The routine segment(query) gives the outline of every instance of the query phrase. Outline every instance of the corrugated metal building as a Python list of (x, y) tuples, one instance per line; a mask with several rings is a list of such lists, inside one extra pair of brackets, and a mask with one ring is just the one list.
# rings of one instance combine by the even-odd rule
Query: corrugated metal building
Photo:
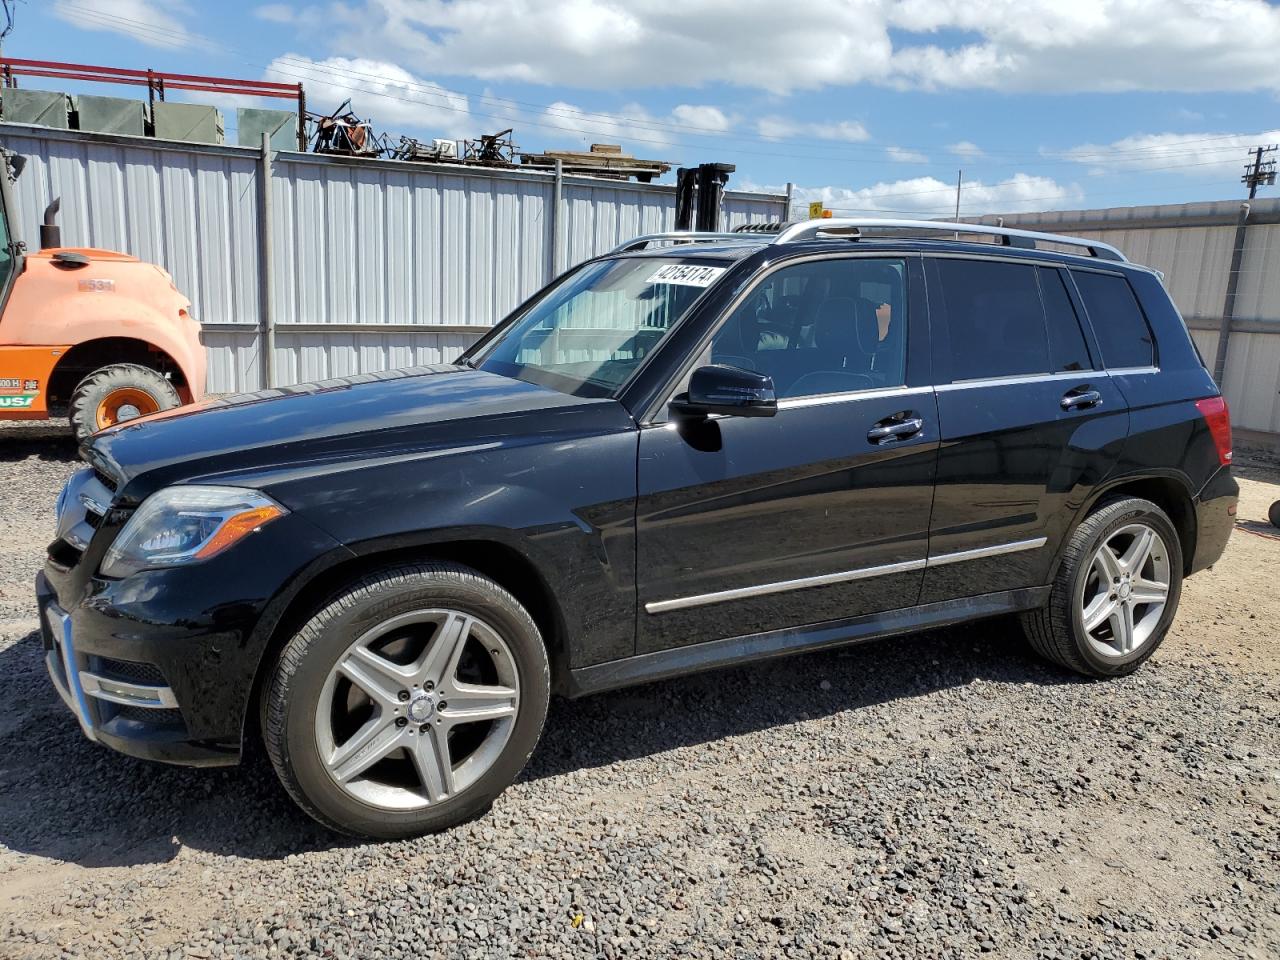
[[(277, 385), (453, 358), (481, 333), (565, 268), (641, 233), (671, 229), (675, 220), (673, 187), (530, 171), (450, 167), (277, 152), (270, 163), (270, 270), (262, 270), (263, 157), (253, 148), (168, 142), (0, 123), (0, 143), (29, 159), (15, 188), (18, 235), (35, 241), (43, 208), (59, 195), (65, 242), (122, 250), (165, 267), (192, 301), (210, 347), (210, 390), (218, 392), (258, 389), (264, 382), (259, 330), (269, 312), (275, 332), (274, 368)], [(729, 191), (725, 203), (726, 227), (782, 219), (787, 197)]]
[[(0, 142), (30, 159), (16, 187), (18, 235), (34, 241), (44, 205), (61, 195), (63, 234), (70, 243), (124, 250), (168, 268), (206, 327), (213, 391), (257, 389), (265, 380), (259, 329), (269, 314), (276, 332), (273, 359), (278, 384), (453, 358), (479, 334), (557, 273), (636, 234), (672, 228), (674, 213), (672, 187), (526, 171), (431, 166), (278, 152), (266, 179), (262, 155), (253, 148), (189, 144), (0, 123)], [(1120, 247), (1132, 259), (1160, 270), (1211, 368), (1224, 330), (1229, 332), (1222, 379), (1237, 429), (1280, 434), (1280, 199), (1254, 200), (1241, 235), (1239, 201), (991, 216), (982, 221), (1094, 237)], [(782, 219), (787, 197), (730, 192), (726, 199), (726, 226)], [(270, 270), (264, 273), (261, 212), (265, 184), (270, 204)], [(1223, 324), (1236, 239), (1242, 242), (1233, 309)]]

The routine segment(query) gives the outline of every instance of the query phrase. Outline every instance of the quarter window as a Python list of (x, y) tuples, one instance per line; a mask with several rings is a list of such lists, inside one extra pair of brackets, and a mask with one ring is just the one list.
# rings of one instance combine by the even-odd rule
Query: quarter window
[(1004, 262), (941, 258), (936, 261), (950, 339), (952, 380), (957, 381), (1045, 373), (1050, 371), (1049, 347), (1035, 266)]
[(1108, 368), (1143, 367), (1154, 365), (1154, 339), (1128, 280), (1121, 276), (1085, 271), (1072, 271), (1090, 321), (1101, 348), (1103, 361)]
[(800, 397), (899, 386), (905, 383), (906, 330), (906, 264), (902, 259), (845, 258), (803, 263), (779, 269), (763, 280), (722, 324), (711, 344), (710, 362), (730, 364), (770, 375), (779, 397)]
[(1056, 371), (1081, 371), (1093, 369), (1093, 365), (1080, 323), (1065, 284), (1064, 277), (1061, 270), (1052, 268), (1038, 268), (1048, 333), (1052, 368)]

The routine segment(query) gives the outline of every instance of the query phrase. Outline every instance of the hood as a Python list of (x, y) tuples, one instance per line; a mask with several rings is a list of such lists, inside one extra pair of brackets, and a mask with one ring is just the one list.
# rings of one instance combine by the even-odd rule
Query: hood
[(166, 484), (194, 481), (248, 483), (267, 475), (325, 472), (344, 462), (412, 455), (444, 447), (474, 444), (479, 438), (504, 443), (523, 435), (548, 432), (567, 415), (589, 409), (608, 409), (607, 419), (629, 419), (617, 401), (573, 397), (548, 388), (478, 370), (448, 364), (362, 375), (218, 399), (178, 408), (109, 428), (87, 440), (81, 450), (86, 461), (116, 480), (123, 501), (138, 501)]

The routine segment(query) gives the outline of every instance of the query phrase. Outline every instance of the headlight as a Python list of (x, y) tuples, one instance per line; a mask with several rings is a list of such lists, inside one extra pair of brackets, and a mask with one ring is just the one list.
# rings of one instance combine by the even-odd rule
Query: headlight
[(165, 488), (147, 498), (126, 524), (106, 554), (100, 571), (106, 577), (124, 577), (141, 570), (188, 564), (209, 559), (288, 511), (258, 491), (234, 487), (190, 485)]

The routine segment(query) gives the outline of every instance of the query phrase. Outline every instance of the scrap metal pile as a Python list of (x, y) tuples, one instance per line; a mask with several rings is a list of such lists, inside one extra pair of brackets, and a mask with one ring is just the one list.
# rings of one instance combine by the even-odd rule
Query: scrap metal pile
[(393, 145), (387, 133), (375, 133), (371, 121), (357, 117), (348, 99), (330, 114), (307, 112), (306, 117), (308, 149), (316, 153), (366, 158), (379, 157), (411, 162), (511, 168), (519, 165), (535, 169), (554, 169), (559, 161), (563, 172), (623, 180), (633, 177), (642, 182), (649, 182), (669, 171), (672, 167), (664, 161), (642, 159), (623, 154), (620, 145), (592, 144), (590, 151), (554, 150), (535, 153), (521, 151), (512, 139), (513, 129), (509, 128), (498, 133), (457, 141), (437, 138), (428, 142), (401, 135)]

